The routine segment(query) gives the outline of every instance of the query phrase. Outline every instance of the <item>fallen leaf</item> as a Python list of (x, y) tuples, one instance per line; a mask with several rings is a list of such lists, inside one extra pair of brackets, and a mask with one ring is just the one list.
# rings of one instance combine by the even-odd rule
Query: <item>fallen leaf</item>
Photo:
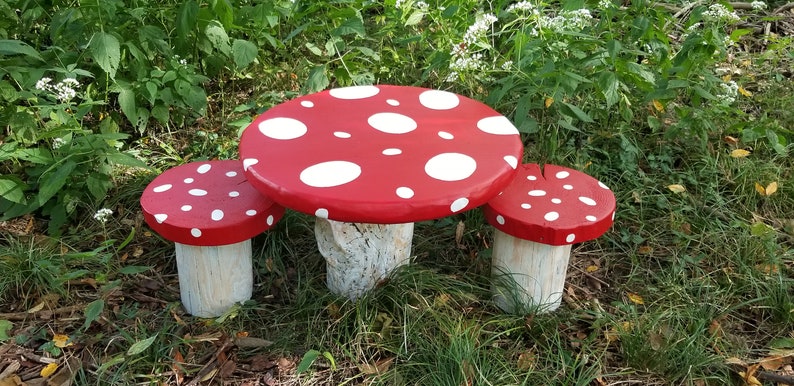
[(48, 365), (43, 368), (40, 372), (40, 376), (46, 378), (50, 376), (55, 373), (58, 368), (58, 364), (56, 363), (49, 363)]
[(760, 195), (765, 196), (769, 196), (773, 194), (777, 191), (778, 187), (778, 183), (776, 182), (772, 182), (770, 183), (765, 187), (758, 182), (756, 182), (755, 185), (755, 189)]
[(743, 149), (735, 149), (731, 151), (730, 156), (734, 158), (742, 158), (746, 157), (750, 155), (750, 151)]
[(731, 74), (726, 74), (722, 76), (722, 80), (725, 82), (730, 82), (731, 80)]
[(459, 222), (456, 227), (455, 234), (455, 241), (457, 246), (462, 249), (464, 247), (461, 242), (465, 231), (465, 224), (463, 221), (459, 221)]
[(599, 267), (594, 265), (590, 265), (585, 268), (586, 273), (587, 272), (590, 273), (595, 272), (599, 270)]
[(74, 345), (74, 343), (70, 341), (70, 337), (67, 335), (59, 334), (55, 334), (52, 339), (53, 342), (56, 347), (61, 348), (69, 347)]
[(642, 305), (644, 304), (644, 299), (639, 295), (638, 294), (629, 292), (627, 295), (630, 301), (635, 304)]
[(674, 184), (672, 185), (668, 185), (667, 188), (671, 191), (675, 193), (682, 193), (686, 191), (686, 188), (682, 185), (678, 184)]
[(783, 366), (784, 362), (784, 358), (777, 356), (767, 357), (761, 360), (760, 366), (766, 370), (771, 371), (777, 371)]
[(517, 367), (519, 370), (526, 371), (531, 370), (534, 366), (536, 359), (535, 354), (531, 351), (525, 351), (519, 355), (517, 363)]
[(26, 385), (21, 379), (18, 375), (14, 375), (1, 379), (0, 380), (0, 386), (24, 386)]
[(746, 97), (752, 97), (753, 94), (745, 89), (741, 86), (739, 86), (738, 91), (741, 94)]
[(763, 385), (754, 375), (748, 374), (743, 371), (738, 373), (743, 379), (745, 381), (745, 385), (750, 386), (763, 386)]
[(657, 100), (653, 100), (652, 103), (655, 109), (659, 112), (664, 112), (664, 106), (661, 102)]
[(731, 136), (724, 136), (723, 139), (724, 142), (731, 145), (737, 145), (739, 142), (740, 141), (736, 138)]
[(548, 108), (554, 103), (554, 98), (550, 97), (546, 97), (544, 103), (545, 107)]
[(653, 248), (649, 246), (645, 245), (643, 246), (638, 247), (637, 252), (638, 254), (647, 255), (651, 254), (653, 252)]

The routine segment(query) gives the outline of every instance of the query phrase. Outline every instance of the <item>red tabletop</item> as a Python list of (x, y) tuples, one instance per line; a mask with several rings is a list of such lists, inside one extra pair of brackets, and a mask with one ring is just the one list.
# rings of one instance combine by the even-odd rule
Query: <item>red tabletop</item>
[(524, 150), (517, 129), (502, 115), (480, 102), (449, 92), (415, 87), (380, 85), (339, 88), (300, 97), (276, 106), (257, 117), (244, 131), (240, 140), (239, 151), (248, 180), (257, 189), (281, 205), (294, 210), (338, 221), (388, 224), (420, 221), (438, 218), (480, 206), (496, 195), (512, 180)]

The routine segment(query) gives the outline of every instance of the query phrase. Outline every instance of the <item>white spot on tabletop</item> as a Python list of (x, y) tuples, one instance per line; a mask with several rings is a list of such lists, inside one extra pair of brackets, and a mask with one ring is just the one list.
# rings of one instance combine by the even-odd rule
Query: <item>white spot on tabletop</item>
[(157, 222), (158, 223), (162, 224), (168, 217), (168, 215), (166, 214), (155, 214), (154, 217)]
[(371, 97), (378, 94), (380, 90), (374, 86), (353, 86), (349, 87), (345, 87), (332, 89), (328, 92), (332, 96), (339, 99), (344, 99), (348, 100), (353, 99), (362, 99)]
[(505, 220), (503, 216), (501, 215), (497, 215), (496, 218), (497, 223), (501, 225), (503, 225), (505, 224)]
[(237, 197), (241, 194), (237, 191), (230, 191), (228, 194), (229, 197)]
[(542, 190), (531, 190), (533, 191), (529, 191), (528, 194), (530, 196), (537, 197), (541, 197), (546, 195), (546, 192)]
[(228, 171), (228, 172), (224, 174), (228, 177), (233, 177), (237, 176), (237, 172), (235, 171)]
[(300, 180), (307, 185), (320, 188), (338, 186), (351, 182), (360, 176), (361, 172), (361, 167), (354, 163), (346, 161), (328, 161), (313, 165), (303, 170), (300, 174)]
[(455, 94), (450, 92), (438, 90), (430, 90), (422, 92), (419, 96), (420, 104), (432, 110), (447, 110), (452, 109), (458, 106), (460, 102), (459, 97)]
[(346, 138), (350, 138), (351, 136), (351, 134), (346, 132), (339, 131), (335, 131), (337, 132), (334, 132), (334, 136), (336, 137), (345, 139)]
[(468, 206), (469, 202), (470, 201), (466, 198), (458, 198), (451, 204), (450, 208), (453, 213), (460, 211), (464, 209)]
[(392, 106), (399, 106), (400, 104), (400, 102), (394, 99), (387, 99), (386, 103)]
[(319, 218), (327, 219), (329, 214), (328, 210), (324, 208), (320, 208), (315, 211), (315, 216)]
[(385, 112), (383, 113), (376, 113), (368, 118), (368, 122), (370, 126), (382, 132), (392, 134), (404, 134), (412, 131), (417, 128), (417, 123), (411, 118), (402, 114)]
[(558, 219), (559, 217), (559, 213), (557, 212), (551, 211), (553, 212), (549, 212), (544, 215), (544, 219), (548, 221), (554, 221)]
[(382, 151), (382, 154), (385, 155), (389, 156), (392, 155), (398, 155), (402, 153), (402, 150), (397, 148), (387, 148)]
[(172, 188), (172, 185), (170, 184), (165, 184), (153, 188), (153, 191), (157, 193), (164, 192)]
[(451, 133), (443, 131), (439, 131), (438, 134), (439, 137), (449, 140), (454, 139), (454, 135), (451, 134)]
[(526, 209), (530, 209), (531, 207), (532, 206), (528, 203), (523, 203), (519, 206), (521, 206), (521, 208)]
[(516, 169), (517, 165), (518, 165), (518, 161), (516, 157), (509, 155), (502, 158), (512, 167), (510, 168)]
[(212, 166), (209, 164), (202, 164), (197, 168), (197, 172), (200, 174), (204, 174), (208, 172), (211, 168)]
[(570, 176), (570, 173), (567, 171), (560, 171), (555, 174), (557, 179), (564, 179)]
[(566, 242), (571, 243), (575, 240), (575, 234), (569, 234), (566, 238)]
[(533, 175), (529, 175), (528, 177), (527, 175), (527, 180), (534, 181), (538, 180), (537, 179), (537, 177)]
[(396, 189), (396, 192), (397, 196), (402, 197), (400, 198), (408, 199), (413, 197), (415, 193), (414, 192), (411, 188), (407, 187), (400, 187)]
[(519, 135), (518, 131), (512, 123), (504, 116), (495, 116), (491, 117), (487, 117), (482, 119), (477, 122), (477, 127), (482, 131), (490, 134), (499, 135)]
[(597, 220), (597, 217), (592, 215), (589, 215), (585, 216), (585, 219), (589, 221), (594, 222)]
[(557, 198), (553, 198), (552, 197), (551, 202), (555, 204), (559, 204), (563, 201), (561, 199)]
[(248, 216), (253, 216), (257, 214), (257, 211), (252, 209), (250, 209), (245, 212), (245, 214)]
[(274, 217), (273, 215), (269, 215), (266, 220), (266, 224), (269, 226), (272, 226), (274, 222)]
[(197, 238), (201, 236), (202, 234), (201, 230), (197, 228), (192, 228), (190, 232), (192, 236)]
[(573, 186), (568, 184), (563, 185), (563, 187), (565, 190), (572, 190), (573, 188)]
[(305, 100), (300, 102), (301, 106), (308, 108), (310, 108), (314, 107), (314, 103), (311, 101)]
[(188, 195), (189, 194), (193, 196), (197, 196), (199, 197), (207, 195), (209, 193), (205, 190), (199, 189), (192, 189), (188, 191)]
[(223, 211), (219, 209), (216, 209), (212, 211), (211, 215), (211, 219), (214, 221), (218, 221), (222, 220), (224, 216), (224, 212)]
[(246, 158), (248, 159), (244, 159), (243, 162), (244, 170), (247, 170), (249, 167), (254, 165), (258, 163), (259, 161), (258, 159), (250, 158)]
[(442, 153), (431, 158), (425, 165), (425, 171), (430, 177), (444, 181), (459, 181), (468, 178), (476, 171), (477, 165), (476, 161), (471, 157), (467, 155), (459, 153)]
[(578, 199), (583, 203), (590, 206), (594, 206), (597, 204), (596, 201), (591, 198), (582, 196)]
[(308, 129), (306, 125), (297, 119), (282, 117), (276, 117), (260, 122), (258, 126), (260, 132), (264, 135), (270, 138), (280, 140), (291, 140), (302, 136), (306, 133)]
[(185, 183), (189, 184), (195, 181), (194, 180), (193, 178), (186, 178), (182, 181)]
[(601, 188), (609, 190), (610, 188), (604, 184), (600, 181), (598, 181), (598, 184)]
[(183, 205), (180, 209), (185, 212), (192, 210), (192, 206), (190, 205)]

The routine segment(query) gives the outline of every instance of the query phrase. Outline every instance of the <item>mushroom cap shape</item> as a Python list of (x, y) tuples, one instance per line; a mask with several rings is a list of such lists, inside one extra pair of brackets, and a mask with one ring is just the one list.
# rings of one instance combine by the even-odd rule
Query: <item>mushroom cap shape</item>
[(166, 239), (183, 244), (197, 246), (217, 246), (237, 243), (248, 239), (272, 227), (284, 214), (284, 208), (263, 195), (248, 183), (243, 172), (242, 162), (238, 160), (223, 160), (221, 161), (202, 161), (185, 164), (167, 170), (155, 178), (145, 189), (140, 200), (145, 220), (151, 228)]
[(449, 92), (409, 86), (378, 85), (338, 88), (300, 97), (275, 106), (259, 116), (243, 131), (239, 148), (248, 179), (255, 187), (285, 207), (335, 221), (387, 224), (413, 222), (443, 217), (480, 206), (501, 191), (512, 178), (523, 152), (519, 133), (509, 120), (483, 103)]
[(517, 238), (555, 246), (571, 244), (594, 239), (606, 232), (613, 223), (616, 206), (614, 194), (607, 186), (587, 174), (557, 165), (546, 164), (543, 169), (537, 164), (525, 164), (520, 166), (515, 178), (502, 193), (488, 202), (483, 208), (487, 221), (496, 228)]

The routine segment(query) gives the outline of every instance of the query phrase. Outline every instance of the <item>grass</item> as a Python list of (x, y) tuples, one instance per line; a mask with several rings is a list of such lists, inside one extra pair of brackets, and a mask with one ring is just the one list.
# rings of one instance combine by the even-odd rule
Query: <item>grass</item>
[[(527, 161), (557, 162), (583, 170), (611, 186), (619, 203), (614, 226), (601, 238), (573, 246), (562, 307), (553, 313), (504, 314), (492, 303), (490, 258), (492, 231), (478, 210), (416, 225), (411, 264), (355, 303), (334, 296), (325, 288), (325, 262), (316, 250), (312, 217), (289, 211), (274, 229), (254, 238), (255, 291), (253, 299), (214, 321), (187, 316), (181, 308), (172, 244), (147, 229), (142, 220), (137, 199), (154, 173), (120, 169), (106, 204), (117, 214), (106, 225), (90, 219), (95, 207), (80, 208), (86, 214), (57, 240), (44, 236), (45, 221), (38, 217), (21, 217), (0, 225), (0, 350), (7, 348), (23, 354), (0, 355), (0, 373), (25, 354), (57, 358), (60, 373), (78, 384), (178, 384), (387, 385), (744, 385), (743, 373), (753, 372), (764, 380), (755, 364), (773, 356), (780, 359), (764, 371), (786, 376), (785, 367), (794, 361), (794, 159), (771, 148), (761, 128), (773, 128), (790, 139), (794, 85), (778, 71), (790, 55), (785, 47), (753, 58), (754, 97), (742, 99), (736, 107), (747, 114), (715, 117), (715, 129), (699, 139), (645, 127), (610, 127), (580, 135), (549, 128), (526, 139)], [(238, 117), (228, 112), (253, 88), (261, 108), (296, 95), (297, 86), (284, 72), (270, 70), (262, 79), (227, 83), (211, 97), (217, 105), (201, 128), (152, 131), (135, 144), (135, 151), (150, 160), (157, 171), (195, 159), (236, 157), (236, 131), (224, 125)], [(25, 361), (16, 373), (25, 381), (39, 378), (45, 362)], [(57, 347), (54, 334), (67, 334), (73, 346)], [(753, 151), (746, 157), (732, 157), (731, 151), (741, 148)], [(299, 373), (302, 359), (321, 353)], [(102, 304), (97, 314), (89, 316), (89, 304)], [(764, 188), (777, 181), (777, 191), (769, 195)], [(670, 185), (681, 185), (685, 191), (672, 191)]]

